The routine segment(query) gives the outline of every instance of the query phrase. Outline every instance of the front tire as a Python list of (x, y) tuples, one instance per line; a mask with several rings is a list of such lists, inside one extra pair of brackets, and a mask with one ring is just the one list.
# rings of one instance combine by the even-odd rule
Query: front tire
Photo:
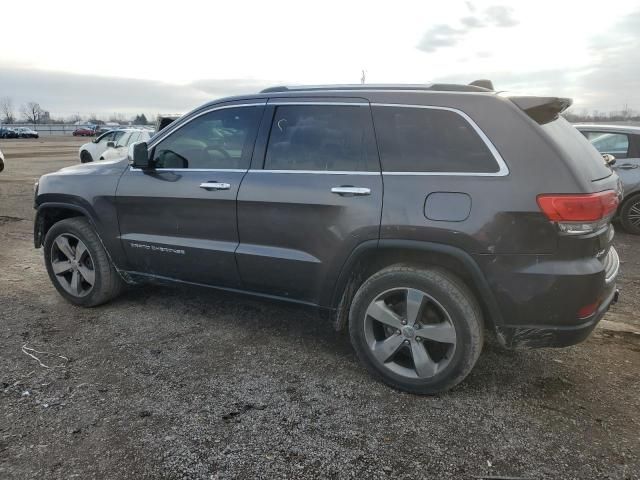
[(89, 163), (93, 161), (93, 159), (91, 155), (88, 151), (82, 151), (80, 155), (81, 164), (82, 163)]
[(640, 192), (627, 199), (620, 210), (620, 220), (624, 229), (629, 233), (637, 235), (640, 235)]
[(47, 271), (53, 284), (60, 294), (69, 302), (84, 307), (93, 307), (107, 302), (114, 298), (122, 291), (124, 284), (121, 278), (111, 263), (106, 251), (94, 230), (87, 220), (82, 217), (75, 217), (60, 221), (53, 225), (46, 234), (44, 244), (44, 254)]
[(481, 310), (475, 297), (462, 281), (447, 271), (436, 268), (417, 268), (410, 266), (396, 265), (381, 270), (365, 281), (356, 294), (350, 308), (349, 327), (352, 344), (360, 360), (371, 374), (394, 388), (411, 393), (432, 395), (446, 391), (461, 382), (472, 370), (480, 354), (483, 344), (483, 323)]

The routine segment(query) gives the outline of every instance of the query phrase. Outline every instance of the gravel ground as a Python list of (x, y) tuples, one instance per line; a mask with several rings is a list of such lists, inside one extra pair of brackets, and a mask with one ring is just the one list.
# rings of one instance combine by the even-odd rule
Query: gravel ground
[[(312, 312), (296, 307), (207, 290), (150, 286), (135, 288), (111, 304), (86, 311), (63, 302), (49, 282), (40, 251), (32, 248), (32, 182), (41, 174), (75, 162), (80, 139), (49, 138), (38, 141), (6, 141), (0, 145), (7, 158), (6, 170), (0, 174), (0, 352), (0, 478), (225, 478), (487, 478), (494, 476), (540, 479), (640, 479), (640, 335), (600, 328), (583, 344), (565, 349), (505, 351), (490, 340), (470, 377), (455, 390), (439, 397), (419, 397), (397, 392), (372, 380), (356, 360), (345, 333), (337, 333)], [(621, 301), (605, 319), (625, 330), (640, 326), (640, 239), (619, 233), (616, 242), (623, 261)], [(47, 368), (25, 353), (36, 355)]]

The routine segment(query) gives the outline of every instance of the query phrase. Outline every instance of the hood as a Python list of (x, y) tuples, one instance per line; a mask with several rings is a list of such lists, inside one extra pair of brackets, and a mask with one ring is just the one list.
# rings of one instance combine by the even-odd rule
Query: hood
[(78, 164), (63, 168), (49, 175), (111, 175), (122, 172), (128, 165), (128, 160), (125, 158), (109, 161), (102, 161)]

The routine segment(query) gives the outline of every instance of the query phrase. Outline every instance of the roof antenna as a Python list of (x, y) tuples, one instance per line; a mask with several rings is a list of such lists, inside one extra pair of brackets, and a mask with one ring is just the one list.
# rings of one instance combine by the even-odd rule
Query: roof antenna
[(365, 84), (366, 78), (366, 71), (363, 69), (362, 69), (361, 84)]

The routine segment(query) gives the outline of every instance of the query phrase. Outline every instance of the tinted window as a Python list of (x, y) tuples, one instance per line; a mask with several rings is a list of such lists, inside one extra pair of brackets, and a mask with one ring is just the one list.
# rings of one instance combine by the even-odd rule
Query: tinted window
[(113, 132), (113, 137), (114, 141), (117, 141), (123, 136), (125, 132), (123, 131), (117, 131)]
[(375, 147), (369, 106), (292, 105), (277, 107), (272, 124), (265, 161), (264, 169), (279, 170), (353, 171), (379, 171), (379, 164)]
[(625, 158), (628, 156), (629, 146), (629, 139), (627, 135), (623, 134), (608, 132), (602, 132), (591, 131), (587, 132), (582, 132), (596, 149), (601, 153), (613, 154), (617, 158)]
[(460, 115), (452, 111), (423, 108), (399, 107), (373, 107), (374, 121), (383, 169), (387, 171), (422, 172), (474, 172), (489, 173), (498, 171), (499, 167), (494, 157), (472, 126)]
[(263, 108), (263, 106), (230, 108), (210, 112), (194, 119), (170, 135), (156, 146), (154, 150), (154, 161), (157, 168), (188, 168), (211, 169), (248, 169), (253, 144)]

